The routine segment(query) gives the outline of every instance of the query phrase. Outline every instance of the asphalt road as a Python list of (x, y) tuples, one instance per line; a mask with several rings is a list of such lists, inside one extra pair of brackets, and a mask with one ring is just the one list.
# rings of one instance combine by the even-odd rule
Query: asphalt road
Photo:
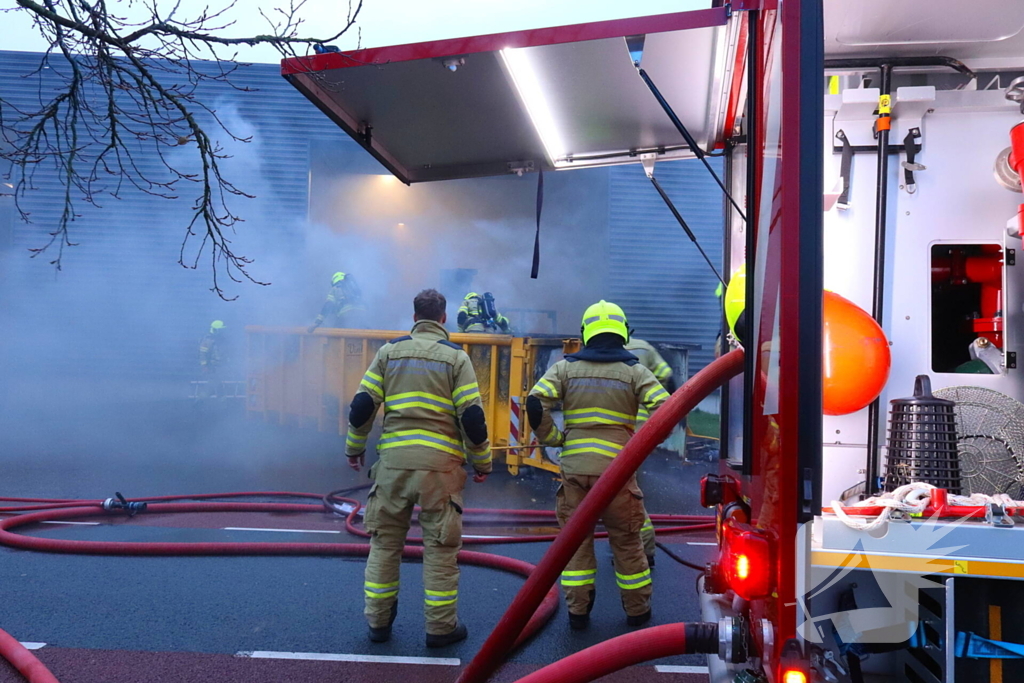
[[(376, 645), (366, 641), (362, 609), (362, 561), (342, 558), (264, 557), (145, 558), (56, 555), (0, 548), (1, 627), (23, 641), (47, 643), (38, 653), (64, 683), (111, 681), (291, 681), (454, 680), (455, 665), (255, 659), (237, 654), (255, 651), (445, 658), (469, 661), (523, 582), (519, 576), (473, 567), (464, 568), (460, 595), (461, 618), (471, 627), (468, 641), (442, 651), (424, 647), (419, 565), (403, 567), (401, 611), (391, 643)], [(118, 490), (132, 496), (243, 490), (323, 491), (363, 482), (342, 463), (340, 438), (246, 420), (229, 406), (199, 412), (184, 402), (87, 403), (78, 401), (47, 417), (31, 407), (6, 405), (0, 420), (0, 452), (5, 453), (0, 495), (103, 498)], [(223, 526), (324, 530), (340, 524), (325, 513), (307, 515), (267, 515), (248, 518), (208, 515), (89, 526), (39, 526), (27, 532), (46, 536), (94, 540), (186, 541), (219, 540), (353, 542), (348, 535), (223, 530)], [(570, 632), (563, 608), (538, 637), (514, 655), (500, 680), (509, 680), (588, 646), (626, 632), (605, 542), (599, 542), (598, 598), (589, 631)], [(640, 474), (650, 512), (699, 513), (696, 482), (707, 468), (684, 464), (667, 454), (655, 454)], [(550, 474), (538, 471), (514, 479), (501, 470), (482, 485), (467, 486), (467, 507), (550, 509), (557, 484)], [(653, 625), (699, 619), (694, 572), (658, 554)], [(678, 657), (629, 670), (607, 680), (698, 681), (707, 677), (655, 672), (653, 664), (702, 666), (702, 657)], [(473, 547), (536, 562), (548, 545), (540, 544)], [(708, 538), (673, 538), (680, 553), (703, 564), (711, 548), (685, 543)], [(0, 664), (0, 681), (19, 680), (10, 668)]]

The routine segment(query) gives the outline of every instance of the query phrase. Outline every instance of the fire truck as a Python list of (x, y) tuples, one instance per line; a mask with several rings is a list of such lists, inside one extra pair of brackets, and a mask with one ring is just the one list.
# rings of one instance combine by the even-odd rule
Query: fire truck
[[(1024, 538), (1015, 536), (1024, 459), (1024, 382), (1017, 367), (1017, 343), (1024, 338), (1024, 283), (1015, 261), (1022, 233), (1019, 165), (1024, 158), (1024, 4), (1018, 0), (713, 0), (701, 9), (671, 14), (344, 52), (330, 51), (282, 62), (283, 76), (404, 184), (509, 174), (524, 178), (612, 164), (640, 164), (680, 223), (680, 240), (694, 237), (658, 181), (659, 168), (680, 159), (701, 159), (721, 185), (727, 247), (724, 263), (715, 263), (742, 306), (742, 322), (723, 329), (736, 349), (708, 368), (707, 392), (723, 384), (722, 461), (703, 483), (702, 502), (717, 511), (719, 554), (701, 579), (703, 622), (715, 629), (688, 631), (708, 654), (711, 680), (856, 683), (875, 680), (943, 681), (1024, 680), (1024, 629), (1014, 617), (1024, 605)], [(913, 468), (931, 431), (932, 411), (954, 427), (948, 467)], [(896, 438), (898, 412), (918, 430), (902, 441)], [(460, 681), (484, 680), (487, 673), (469, 666)], [(707, 162), (711, 156), (724, 156), (724, 174)], [(902, 471), (910, 484), (890, 485)]]

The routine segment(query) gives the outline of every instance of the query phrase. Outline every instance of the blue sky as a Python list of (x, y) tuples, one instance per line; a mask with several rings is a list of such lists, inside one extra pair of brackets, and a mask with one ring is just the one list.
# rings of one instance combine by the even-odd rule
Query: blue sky
[[(519, 0), (513, 2), (506, 0), (365, 0), (358, 25), (361, 29), (362, 47), (382, 46), (637, 16), (650, 15), (709, 7), (710, 0)], [(24, 12), (0, 13), (4, 28), (0, 37), (0, 50), (39, 51), (46, 47)], [(301, 13), (306, 22), (305, 33), (318, 37), (343, 23), (348, 2), (336, 0), (308, 0)], [(255, 8), (270, 10), (288, 0), (239, 0), (227, 16), (237, 23), (221, 33), (237, 36), (258, 34), (266, 32), (266, 24)], [(247, 48), (237, 54), (240, 60), (252, 62), (276, 62), (279, 58), (271, 48)], [(217, 9), (222, 4), (211, 0), (181, 0), (181, 16), (192, 16), (206, 6)], [(357, 47), (355, 31), (337, 43), (345, 50)], [(128, 2), (108, 2), (119, 13), (129, 13)], [(15, 6), (14, 0), (0, 0), (0, 10)], [(160, 8), (172, 6), (172, 0), (155, 0)]]

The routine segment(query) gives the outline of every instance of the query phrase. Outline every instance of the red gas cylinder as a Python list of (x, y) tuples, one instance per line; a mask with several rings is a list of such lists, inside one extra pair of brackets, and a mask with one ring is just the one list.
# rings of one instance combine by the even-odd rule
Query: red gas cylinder
[(824, 295), (823, 363), (823, 412), (827, 415), (844, 415), (863, 409), (879, 396), (889, 377), (891, 358), (889, 344), (882, 329), (868, 313), (852, 302), (837, 294), (827, 291)]

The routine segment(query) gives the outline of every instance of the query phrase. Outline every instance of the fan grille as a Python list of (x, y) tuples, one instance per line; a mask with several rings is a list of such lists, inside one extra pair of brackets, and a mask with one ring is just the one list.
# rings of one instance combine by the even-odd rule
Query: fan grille
[(956, 386), (935, 391), (934, 396), (955, 402), (954, 412), (958, 437), (958, 449), (964, 493), (968, 495), (979, 493), (990, 495), (1005, 493), (1015, 498), (1021, 497), (1024, 478), (1024, 404), (997, 391), (973, 386)]

